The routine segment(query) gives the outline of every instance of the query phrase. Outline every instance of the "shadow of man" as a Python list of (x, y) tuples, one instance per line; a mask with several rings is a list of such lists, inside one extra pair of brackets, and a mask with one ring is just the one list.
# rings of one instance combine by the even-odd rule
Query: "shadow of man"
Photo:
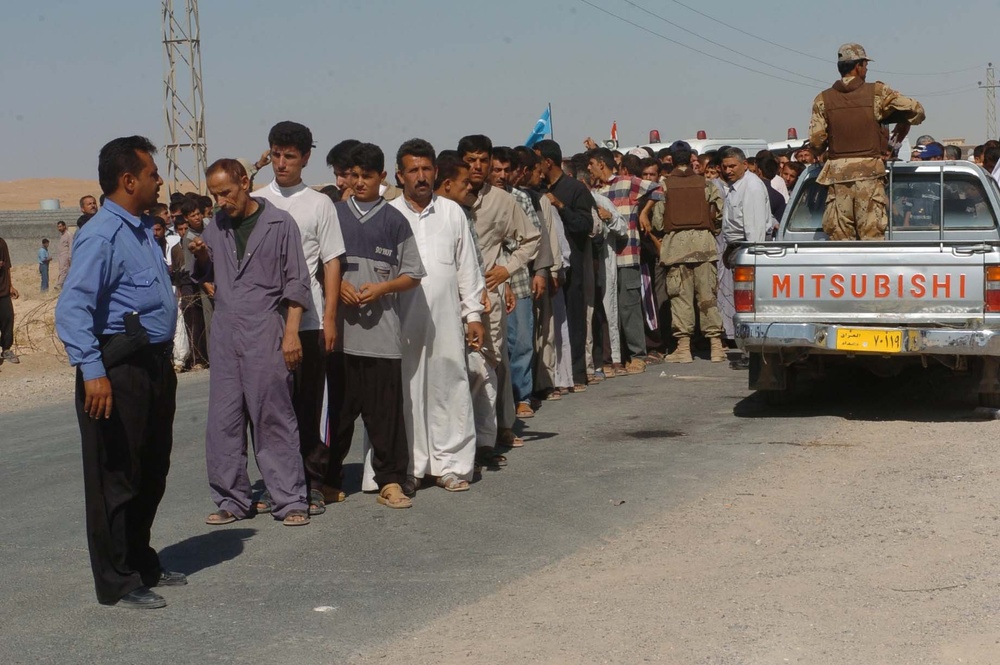
[(195, 536), (162, 549), (159, 554), (165, 568), (176, 570), (188, 575), (234, 559), (244, 551), (244, 542), (257, 533), (257, 529), (243, 528), (221, 529)]

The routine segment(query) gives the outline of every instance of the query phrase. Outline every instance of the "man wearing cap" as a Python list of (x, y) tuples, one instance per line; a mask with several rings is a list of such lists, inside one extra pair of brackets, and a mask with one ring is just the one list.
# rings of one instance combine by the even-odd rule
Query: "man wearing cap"
[(808, 142), (819, 151), (826, 151), (826, 161), (816, 182), (829, 186), (822, 226), (830, 240), (875, 240), (884, 238), (888, 222), (884, 181), (886, 172), (882, 154), (888, 150), (889, 135), (883, 124), (896, 123), (890, 140), (898, 144), (907, 134), (911, 125), (920, 124), (926, 117), (921, 103), (904, 96), (881, 82), (866, 83), (869, 58), (860, 44), (845, 44), (838, 50), (838, 69), (842, 78), (814, 99)]

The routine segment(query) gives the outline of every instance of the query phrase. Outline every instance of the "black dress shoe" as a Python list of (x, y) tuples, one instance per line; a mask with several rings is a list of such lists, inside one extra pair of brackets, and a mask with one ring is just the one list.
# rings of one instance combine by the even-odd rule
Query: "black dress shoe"
[(122, 597), (116, 604), (117, 606), (130, 609), (153, 609), (165, 607), (167, 603), (165, 599), (152, 591), (147, 587), (141, 587)]
[(182, 573), (174, 571), (161, 570), (160, 575), (156, 582), (149, 586), (180, 586), (188, 584), (186, 576)]

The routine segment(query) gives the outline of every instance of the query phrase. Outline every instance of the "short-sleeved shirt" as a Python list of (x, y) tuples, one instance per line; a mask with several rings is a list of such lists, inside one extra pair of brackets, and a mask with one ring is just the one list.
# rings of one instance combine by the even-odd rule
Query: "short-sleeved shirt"
[(287, 211), (295, 221), (299, 229), (310, 278), (312, 305), (303, 313), (300, 330), (313, 330), (322, 329), (324, 302), (320, 267), (329, 261), (343, 255), (345, 250), (338, 213), (329, 197), (308, 187), (303, 183), (287, 188), (281, 188), (273, 181), (266, 186), (253, 192), (253, 196), (265, 199), (279, 209)]
[(50, 259), (49, 251), (45, 247), (38, 249), (38, 260), (39, 264), (46, 264)]
[[(426, 274), (410, 224), (401, 212), (380, 199), (364, 213), (352, 197), (335, 205), (346, 249), (342, 278), (359, 290), (363, 284), (389, 282), (403, 274), (420, 280)], [(353, 355), (387, 358), (401, 358), (401, 349), (398, 294), (389, 294), (376, 301), (359, 307), (342, 304), (338, 307), (341, 347), (344, 352)]]
[(639, 205), (642, 198), (647, 196), (654, 201), (663, 201), (662, 190), (659, 182), (648, 181), (635, 177), (616, 176), (605, 185), (596, 190), (610, 199), (625, 219), (628, 225), (628, 238), (627, 243), (617, 254), (617, 267), (639, 266), (640, 262)]

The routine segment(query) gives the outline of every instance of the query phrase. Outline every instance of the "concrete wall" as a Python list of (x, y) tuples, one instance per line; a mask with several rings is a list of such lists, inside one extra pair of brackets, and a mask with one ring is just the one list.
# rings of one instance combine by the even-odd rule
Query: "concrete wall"
[(50, 251), (55, 260), (54, 246), (58, 235), (56, 223), (61, 220), (66, 222), (68, 226), (75, 228), (76, 222), (81, 213), (78, 209), (63, 208), (55, 210), (0, 211), (0, 235), (6, 242), (9, 248), (13, 265), (21, 265), (37, 262), (37, 251), (41, 246), (41, 238), (48, 238), (50, 242)]

